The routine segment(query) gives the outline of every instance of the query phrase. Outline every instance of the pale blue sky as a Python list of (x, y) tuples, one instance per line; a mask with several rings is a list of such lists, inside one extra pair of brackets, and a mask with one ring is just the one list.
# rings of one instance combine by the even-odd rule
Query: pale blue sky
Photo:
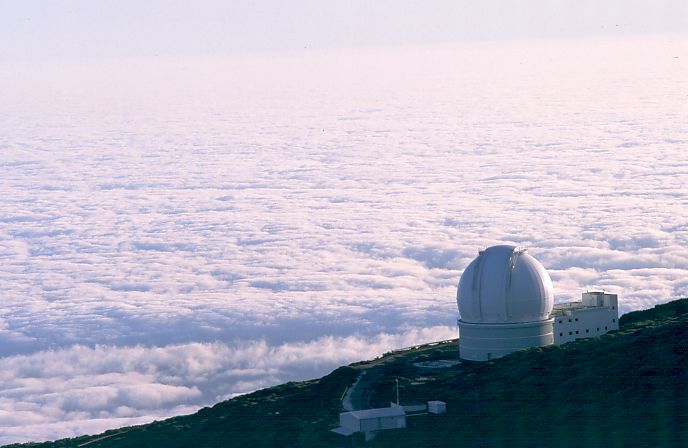
[(290, 1), (274, 0), (200, 0), (196, 1), (158, 0), (139, 1), (135, 0), (0, 0), (0, 61), (81, 59), (138, 56), (203, 54), (242, 51), (421, 44), (470, 40), (676, 32), (688, 32), (688, 2), (681, 0), (495, 0), (478, 1), (456, 0), (415, 1), (411, 0), (294, 0)]

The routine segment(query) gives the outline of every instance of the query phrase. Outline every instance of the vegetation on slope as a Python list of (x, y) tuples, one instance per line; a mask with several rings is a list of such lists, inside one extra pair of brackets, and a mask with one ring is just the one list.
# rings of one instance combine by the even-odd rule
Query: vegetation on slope
[[(683, 446), (688, 432), (688, 298), (627, 314), (620, 319), (620, 330), (597, 338), (585, 339), (570, 344), (526, 350), (486, 363), (464, 363), (450, 368), (433, 370), (414, 364), (420, 361), (458, 357), (457, 341), (452, 341), (389, 354), (381, 360), (339, 368), (323, 379), (282, 385), (220, 403), (195, 414), (92, 436), (31, 445), (43, 447), (170, 447), (297, 446), (330, 447), (360, 445), (385, 447), (414, 446), (480, 447)], [(364, 443), (359, 434), (347, 439), (328, 431), (337, 425), (342, 392), (365, 369), (375, 369), (379, 378), (372, 389), (371, 404), (385, 406), (395, 398), (395, 382), (399, 380), (402, 402), (438, 399), (447, 402), (448, 413), (441, 416), (422, 415), (408, 418), (407, 430), (381, 431), (371, 443)]]

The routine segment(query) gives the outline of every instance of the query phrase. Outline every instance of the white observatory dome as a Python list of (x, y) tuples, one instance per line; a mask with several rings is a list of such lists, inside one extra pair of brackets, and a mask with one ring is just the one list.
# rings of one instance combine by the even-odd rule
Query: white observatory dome
[(553, 287), (552, 282), (545, 268), (534, 258), (527, 254), (527, 249), (501, 244), (479, 252), (478, 257), (470, 263), (461, 276), (457, 293), (457, 300), (461, 322), (491, 324), (537, 322), (550, 319), (554, 301)]

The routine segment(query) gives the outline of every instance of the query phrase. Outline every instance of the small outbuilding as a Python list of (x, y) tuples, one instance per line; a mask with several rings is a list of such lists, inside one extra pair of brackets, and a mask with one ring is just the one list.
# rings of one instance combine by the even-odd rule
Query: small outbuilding
[(433, 414), (444, 414), (446, 411), (446, 403), (442, 401), (428, 401), (427, 406), (428, 413)]
[(355, 432), (372, 432), (389, 429), (398, 429), (406, 427), (406, 414), (404, 410), (401, 406), (392, 406), (394, 407), (360, 410), (340, 413), (340, 427), (332, 431), (345, 435), (351, 434)]

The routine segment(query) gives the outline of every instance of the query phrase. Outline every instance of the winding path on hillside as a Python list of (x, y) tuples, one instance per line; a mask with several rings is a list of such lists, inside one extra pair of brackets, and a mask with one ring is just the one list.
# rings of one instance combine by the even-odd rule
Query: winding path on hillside
[[(345, 411), (363, 410), (371, 408), (371, 401), (375, 384), (384, 376), (384, 366), (400, 357), (407, 356), (411, 350), (417, 356), (427, 351), (434, 350), (439, 346), (449, 343), (455, 343), (457, 340), (444, 340), (422, 345), (400, 349), (387, 356), (384, 356), (357, 367), (362, 369), (357, 378), (347, 389), (343, 395), (341, 402)], [(456, 363), (458, 363), (458, 356), (456, 356)], [(442, 368), (449, 366), (439, 367)]]
[(346, 411), (369, 409), (371, 407), (370, 402), (374, 385), (383, 375), (382, 369), (377, 366), (361, 372), (355, 382), (348, 389), (342, 402), (342, 405)]
[(366, 368), (359, 375), (356, 380), (347, 390), (342, 400), (342, 406), (347, 411), (362, 410), (371, 408), (371, 400), (374, 386), (380, 378), (384, 376), (383, 366), (388, 363), (405, 354), (406, 349), (402, 349), (403, 351), (395, 354), (377, 359), (368, 363)]

